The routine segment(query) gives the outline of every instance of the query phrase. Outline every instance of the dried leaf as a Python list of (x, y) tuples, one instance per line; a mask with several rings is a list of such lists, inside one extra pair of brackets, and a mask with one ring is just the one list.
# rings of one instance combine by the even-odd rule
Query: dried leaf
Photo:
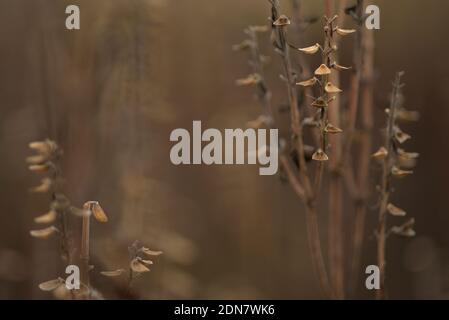
[(420, 116), (419, 112), (416, 111), (400, 110), (397, 112), (397, 116), (398, 120), (402, 121), (411, 122), (415, 122), (419, 120)]
[(298, 50), (306, 54), (310, 54), (311, 55), (317, 53), (320, 48), (320, 46), (317, 42), (315, 45), (303, 48), (299, 48)]
[(316, 77), (313, 77), (313, 78), (303, 81), (296, 83), (296, 85), (298, 85), (306, 87), (312, 86), (316, 84), (318, 80)]
[(36, 165), (31, 165), (28, 167), (30, 171), (42, 173), (44, 173), (48, 171), (50, 167), (49, 164), (38, 164)]
[(45, 224), (52, 223), (56, 220), (57, 214), (54, 210), (50, 210), (49, 212), (34, 219), (35, 223), (41, 224)]
[(41, 184), (35, 187), (30, 189), (31, 192), (40, 193), (44, 193), (48, 192), (51, 188), (52, 184), (52, 180), (49, 178), (45, 178), (41, 180)]
[(44, 229), (34, 230), (30, 231), (31, 236), (36, 237), (34, 238), (46, 239), (58, 231), (57, 227), (51, 226)]
[(331, 74), (331, 70), (324, 64), (322, 64), (315, 70), (314, 74), (317, 75), (327, 75)]
[(398, 216), (401, 217), (406, 216), (406, 212), (402, 209), (397, 207), (394, 205), (390, 203), (387, 205), (387, 209), (390, 214), (394, 216)]
[(48, 157), (46, 155), (42, 154), (38, 154), (33, 156), (27, 157), (26, 162), (30, 164), (41, 164), (47, 161), (48, 159)]
[(132, 260), (130, 264), (130, 267), (133, 272), (140, 273), (148, 272), (151, 270), (145, 266), (140, 260), (136, 258)]
[(345, 67), (334, 62), (332, 65), (332, 68), (338, 71), (343, 71), (351, 69), (351, 67)]
[(328, 161), (329, 159), (325, 152), (321, 149), (319, 149), (312, 155), (312, 159), (316, 161)]
[(60, 278), (58, 278), (56, 279), (47, 281), (40, 284), (39, 283), (39, 288), (43, 291), (52, 291), (56, 289), (60, 286), (65, 283), (64, 279)]
[(116, 269), (118, 270), (110, 271), (103, 271), (99, 273), (101, 274), (108, 277), (116, 277), (121, 275), (126, 272), (125, 271), (124, 269)]

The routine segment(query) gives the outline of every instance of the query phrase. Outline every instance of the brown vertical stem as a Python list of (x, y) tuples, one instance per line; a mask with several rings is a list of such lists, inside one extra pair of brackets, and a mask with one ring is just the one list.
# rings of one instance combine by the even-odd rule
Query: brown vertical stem
[(88, 215), (84, 215), (82, 219), (82, 227), (81, 250), (81, 283), (86, 286), (88, 291), (90, 286), (89, 273), (89, 259), (90, 255), (89, 251), (90, 241), (90, 214), (91, 206), (89, 206), (89, 211), (90, 211)]

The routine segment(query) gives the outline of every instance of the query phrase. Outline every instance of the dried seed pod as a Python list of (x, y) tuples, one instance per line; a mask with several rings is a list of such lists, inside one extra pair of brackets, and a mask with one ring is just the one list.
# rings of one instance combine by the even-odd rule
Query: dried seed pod
[(302, 124), (304, 126), (316, 127), (318, 123), (317, 122), (313, 117), (308, 117), (303, 119)]
[(290, 19), (285, 15), (281, 15), (277, 20), (273, 22), (273, 25), (278, 26), (286, 26), (291, 24)]
[(240, 79), (236, 80), (236, 85), (241, 86), (257, 85), (261, 80), (262, 79), (260, 75), (258, 74), (252, 74), (247, 77), (242, 79)]
[(30, 235), (36, 238), (45, 239), (49, 238), (52, 235), (58, 231), (57, 227), (51, 226), (44, 229), (34, 230), (30, 231)]
[(385, 147), (381, 147), (377, 152), (371, 156), (378, 160), (383, 160), (388, 156), (388, 152), (386, 148)]
[(39, 164), (31, 165), (28, 167), (30, 171), (41, 173), (43, 173), (48, 172), (48, 171), (50, 167), (48, 163), (44, 164)]
[(334, 69), (338, 71), (343, 71), (351, 69), (351, 67), (347, 67), (340, 65), (335, 62), (330, 66)]
[(260, 25), (258, 26), (250, 26), (249, 29), (254, 32), (258, 32), (260, 33), (267, 32), (269, 29), (267, 25)]
[(33, 156), (27, 157), (26, 162), (30, 164), (41, 164), (47, 161), (49, 157), (44, 154), (38, 154)]
[(396, 128), (394, 135), (396, 140), (401, 144), (407, 141), (407, 140), (411, 139), (411, 136), (403, 132), (398, 128)]
[(418, 158), (419, 157), (419, 153), (413, 152), (407, 152), (400, 148), (398, 148), (397, 152), (399, 157), (403, 160), (414, 160)]
[(116, 269), (118, 270), (110, 271), (101, 271), (100, 274), (101, 274), (108, 277), (116, 277), (121, 275), (126, 272), (125, 271), (124, 269)]
[(153, 261), (149, 260), (145, 260), (145, 259), (138, 258), (140, 262), (146, 265), (153, 265)]
[(93, 216), (94, 216), (96, 220), (102, 223), (104, 223), (108, 221), (108, 218), (104, 211), (98, 202), (97, 202), (93, 205), (92, 210)]
[(339, 93), (343, 91), (337, 87), (330, 82), (328, 82), (325, 87), (325, 91), (328, 93)]
[(395, 166), (391, 169), (391, 173), (394, 177), (398, 178), (402, 178), (407, 176), (413, 174), (413, 171), (407, 170), (403, 170)]
[(420, 116), (419, 112), (415, 111), (410, 111), (406, 110), (402, 109), (404, 110), (399, 110), (397, 113), (397, 119), (401, 121), (410, 122), (415, 122), (419, 120)]
[(321, 149), (319, 149), (312, 155), (312, 159), (316, 161), (328, 161), (329, 159), (325, 152)]
[(322, 97), (318, 98), (314, 101), (313, 101), (311, 105), (314, 107), (319, 108), (323, 108), (328, 106), (328, 105), (327, 101), (324, 101)]
[(140, 273), (148, 272), (151, 270), (145, 266), (140, 260), (136, 258), (132, 260), (130, 264), (130, 267), (133, 272)]
[(307, 87), (312, 86), (316, 84), (318, 80), (316, 77), (313, 77), (313, 78), (303, 81), (296, 83), (296, 85)]
[(324, 64), (322, 64), (315, 70), (314, 74), (317, 75), (327, 75), (331, 74), (331, 70)]
[(317, 42), (315, 45), (303, 48), (299, 48), (298, 50), (306, 54), (310, 54), (311, 55), (317, 53), (320, 48), (320, 46)]
[(343, 132), (343, 130), (331, 124), (327, 124), (324, 130), (327, 133), (334, 134), (338, 134)]
[(161, 251), (154, 251), (149, 249), (145, 247), (142, 247), (140, 250), (140, 251), (149, 256), (158, 256), (163, 254), (163, 252)]
[(411, 218), (411, 219), (402, 225), (400, 226), (396, 226), (392, 228), (391, 227), (391, 232), (397, 235), (399, 235), (405, 237), (413, 237), (417, 234), (416, 233), (413, 229), (415, 222), (414, 218)]
[(57, 215), (56, 211), (52, 210), (49, 211), (49, 212), (43, 215), (34, 218), (35, 223), (41, 224), (45, 224), (52, 223), (56, 220)]
[(41, 184), (40, 185), (30, 189), (31, 192), (40, 193), (44, 193), (48, 192), (51, 188), (52, 184), (52, 180), (48, 178), (45, 178), (41, 180)]
[(390, 214), (394, 216), (398, 216), (401, 217), (406, 216), (406, 212), (402, 209), (397, 207), (394, 205), (390, 203), (387, 205), (387, 209)]
[(336, 30), (337, 34), (339, 34), (341, 36), (346, 36), (356, 32), (356, 30), (354, 29), (342, 29), (337, 27)]
[(47, 281), (40, 284), (39, 283), (39, 288), (43, 291), (52, 291), (56, 289), (60, 286), (65, 283), (64, 279), (60, 278), (58, 278), (56, 279)]

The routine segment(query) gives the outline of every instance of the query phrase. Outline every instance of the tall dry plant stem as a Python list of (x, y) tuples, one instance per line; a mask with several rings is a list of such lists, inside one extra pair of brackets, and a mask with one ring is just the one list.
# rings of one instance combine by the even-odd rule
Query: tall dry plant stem
[[(329, 298), (334, 296), (331, 288), (322, 252), (320, 239), (315, 195), (309, 175), (305, 158), (304, 143), (301, 122), (301, 116), (298, 107), (298, 92), (296, 88), (296, 78), (290, 57), (290, 46), (287, 40), (287, 33), (285, 25), (289, 24), (289, 21), (280, 21), (279, 8), (279, 4), (278, 0), (270, 0), (272, 7), (271, 15), (273, 31), (272, 38), (275, 49), (282, 58), (285, 79), (287, 86), (288, 97), (291, 115), (291, 128), (293, 136), (294, 147), (299, 163), (299, 172), (296, 174), (289, 161), (281, 156), (281, 163), (285, 166), (288, 177), (297, 194), (303, 201), (305, 205), (306, 217), (306, 221), (309, 245), (315, 269), (319, 279), (322, 290)], [(279, 20), (278, 26), (274, 23)]]
[(90, 219), (91, 213), (93, 209), (91, 204), (86, 204), (85, 209), (89, 214), (84, 215), (82, 218), (82, 225), (81, 248), (81, 252), (80, 256), (81, 262), (81, 283), (86, 286), (86, 289), (90, 287), (89, 267), (90, 251)]

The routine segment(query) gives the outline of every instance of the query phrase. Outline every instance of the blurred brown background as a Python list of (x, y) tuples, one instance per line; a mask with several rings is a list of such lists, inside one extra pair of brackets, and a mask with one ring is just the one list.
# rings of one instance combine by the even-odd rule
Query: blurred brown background
[[(277, 176), (259, 176), (256, 166), (173, 166), (169, 159), (169, 133), (177, 127), (191, 128), (192, 120), (202, 120), (204, 126), (222, 129), (243, 127), (246, 121), (254, 119), (260, 111), (251, 89), (235, 87), (234, 80), (250, 72), (245, 56), (231, 51), (232, 45), (244, 39), (243, 29), (250, 24), (266, 24), (270, 6), (265, 0), (72, 0), (0, 0), (0, 147), (0, 299), (49, 298), (49, 294), (40, 292), (36, 284), (60, 276), (62, 271), (55, 241), (38, 241), (29, 236), (34, 216), (44, 213), (48, 206), (48, 197), (27, 192), (39, 180), (26, 170), (25, 157), (30, 154), (27, 143), (48, 137), (56, 139), (65, 151), (63, 165), (66, 192), (78, 207), (86, 200), (99, 200), (111, 219), (107, 225), (93, 225), (92, 253), (95, 266), (92, 282), (109, 298), (115, 298), (120, 284), (101, 277), (97, 271), (126, 266), (128, 245), (138, 238), (149, 247), (166, 251), (149, 273), (137, 282), (141, 298), (321, 298), (313, 272), (307, 244), (302, 207), (288, 185), (282, 184)], [(407, 108), (421, 111), (421, 122), (405, 129), (414, 137), (408, 148), (422, 155), (414, 176), (398, 184), (394, 197), (417, 221), (417, 237), (411, 240), (393, 239), (388, 246), (388, 285), (390, 298), (449, 298), (449, 252), (447, 184), (449, 176), (447, 89), (449, 85), (447, 57), (449, 31), (445, 21), (449, 3), (441, 0), (417, 1), (375, 1), (381, 7), (381, 30), (376, 32), (376, 129), (384, 126), (383, 108), (387, 105), (391, 79), (397, 70), (405, 70)], [(268, 77), (277, 103), (285, 102), (284, 86), (278, 81), (279, 61), (265, 40), (263, 52), (273, 57)], [(364, 253), (364, 265), (375, 263), (375, 242), (372, 236), (377, 215), (376, 211), (370, 211)], [(81, 31), (65, 30), (65, 6), (78, 3), (81, 9)], [(305, 15), (322, 16), (323, 1), (302, 0)], [(322, 39), (318, 22), (306, 32), (307, 42), (314, 43)], [(350, 64), (352, 57), (351, 41), (345, 41), (342, 50), (343, 64)], [(359, 288), (351, 297), (372, 298), (360, 279)], [(347, 210), (345, 223), (351, 227), (353, 211)], [(290, 1), (282, 0), (281, 4), (289, 13)], [(324, 214), (322, 236), (324, 244), (326, 218)]]

